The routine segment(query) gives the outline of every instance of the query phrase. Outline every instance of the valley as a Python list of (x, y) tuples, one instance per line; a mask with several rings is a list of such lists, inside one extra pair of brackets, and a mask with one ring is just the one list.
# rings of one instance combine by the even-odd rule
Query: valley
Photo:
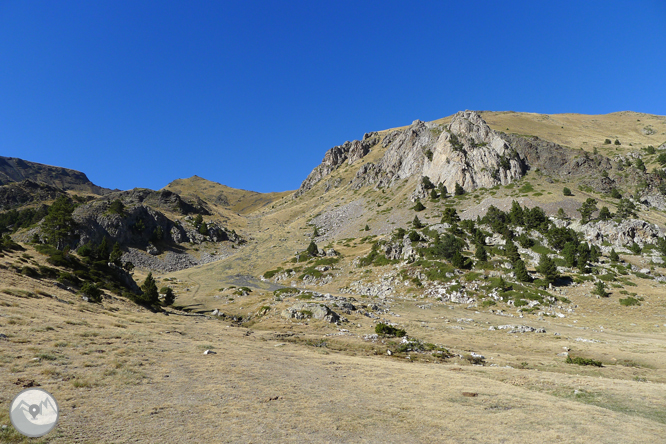
[[(0, 192), (5, 236), (0, 257), (0, 406), (0, 441), (29, 442), (11, 429), (6, 408), (19, 388), (37, 384), (57, 397), (62, 413), (57, 430), (36, 442), (467, 442), (508, 442), (525, 441), (559, 442), (657, 442), (666, 430), (663, 400), (666, 396), (666, 227), (666, 117), (627, 112), (599, 116), (463, 111), (446, 118), (373, 133), (332, 148), (297, 191), (262, 193), (238, 190), (197, 177), (176, 180), (161, 190), (105, 190), (70, 172), (67, 180), (42, 180), (49, 168), (22, 166), (20, 177), (6, 170)], [(1, 190), (20, 186), (23, 198)], [(172, 304), (164, 301), (166, 287), (176, 296)], [(145, 283), (154, 278), (160, 296)]]

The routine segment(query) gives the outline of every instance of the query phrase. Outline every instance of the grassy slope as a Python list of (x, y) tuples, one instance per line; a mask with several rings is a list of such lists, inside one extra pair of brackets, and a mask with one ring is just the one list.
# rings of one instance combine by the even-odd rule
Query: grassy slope
[[(120, 300), (106, 300), (102, 306), (81, 303), (77, 297), (48, 283), (20, 276), (9, 269), (0, 269), (3, 287), (45, 292), (73, 303), (67, 305), (48, 297), (24, 298), (0, 292), (0, 332), (10, 336), (0, 366), (0, 393), (13, 394), (19, 377), (37, 380), (61, 402), (61, 424), (50, 440), (69, 443), (76, 435), (98, 442), (125, 441), (140, 435), (146, 443), (225, 439), (229, 441), (323, 441), (414, 442), (435, 441), (476, 442), (480, 436), (507, 442), (533, 440), (534, 429), (540, 430), (539, 442), (613, 442), (655, 442), (666, 432), (666, 419), (659, 404), (666, 394), (663, 330), (666, 308), (662, 283), (630, 277), (638, 285), (627, 289), (646, 298), (640, 307), (621, 307), (619, 289), (613, 289), (610, 299), (595, 299), (590, 282), (565, 290), (572, 304), (562, 308), (565, 318), (510, 318), (487, 311), (411, 297), (407, 288), (390, 301), (392, 314), (382, 316), (407, 330), (410, 336), (443, 345), (458, 356), (477, 351), (493, 366), (477, 367), (456, 356), (442, 363), (426, 362), (428, 357), (385, 356), (387, 344), (366, 342), (362, 337), (373, 332), (374, 321), (352, 312), (342, 335), (336, 326), (318, 321), (287, 321), (279, 313), (297, 300), (275, 301), (267, 283), (237, 276), (258, 276), (290, 259), (311, 240), (313, 217), (357, 201), (364, 211), (350, 219), (330, 238), (317, 238), (320, 247), (329, 243), (344, 255), (333, 283), (312, 289), (337, 294), (340, 287), (365, 276), (377, 279), (393, 267), (370, 267), (370, 274), (351, 266), (352, 259), (370, 250), (364, 236), (385, 234), (415, 217), (408, 198), (416, 183), (414, 178), (385, 193), (365, 187), (354, 193), (346, 185), (363, 162), (376, 162), (384, 152), (377, 146), (362, 162), (341, 168), (332, 175), (343, 179), (341, 186), (324, 193), (322, 183), (295, 201), (288, 192), (269, 196), (235, 190), (197, 178), (173, 182), (186, 195), (202, 188), (205, 201), (223, 191), (232, 207), (215, 206), (251, 239), (232, 258), (157, 278), (159, 287), (168, 283), (176, 288), (177, 303), (198, 310), (219, 309), (230, 315), (255, 316), (245, 327), (226, 328), (229, 322), (198, 317), (152, 314)], [(576, 148), (629, 151), (646, 144), (657, 146), (665, 140), (663, 117), (620, 113), (603, 116), (557, 115), (555, 125), (538, 115), (523, 113), (483, 113), (491, 126), (504, 131), (531, 134)], [(490, 197), (526, 198), (555, 205), (565, 200), (560, 191), (565, 183), (551, 184), (532, 172), (514, 187), (479, 191), (458, 199), (426, 204), (427, 209), (418, 216), (427, 223), (436, 222), (447, 203), (462, 211)], [(487, 329), (504, 323), (546, 328), (546, 334), (512, 334)], [(603, 369), (564, 364), (563, 346), (573, 354), (603, 361)], [(658, 129), (655, 136), (636, 135), (635, 124), (638, 118)], [(247, 284), (255, 290), (246, 297), (220, 288)], [(575, 195), (567, 200), (579, 202), (592, 195), (572, 187)], [(19, 253), (0, 258), (0, 264), (20, 263)], [(641, 216), (663, 223), (663, 214), (652, 212)], [(624, 145), (603, 145), (603, 139), (618, 137)], [(371, 304), (377, 300), (355, 295), (358, 304)], [(535, 191), (519, 192), (525, 182), (531, 183)], [(57, 358), (32, 361), (38, 353)], [(95, 403), (96, 411), (89, 413), (81, 407)], [(5, 410), (11, 395), (0, 398)], [(643, 267), (635, 256), (623, 257)], [(461, 392), (479, 393), (477, 397), (464, 397)], [(201, 355), (209, 347), (219, 354)], [(266, 314), (258, 315), (264, 305), (271, 307)], [(130, 410), (117, 409), (117, 404), (131, 406)], [(430, 309), (417, 307), (432, 302)], [(27, 250), (40, 262), (39, 254)], [(360, 231), (368, 223), (371, 231)]]

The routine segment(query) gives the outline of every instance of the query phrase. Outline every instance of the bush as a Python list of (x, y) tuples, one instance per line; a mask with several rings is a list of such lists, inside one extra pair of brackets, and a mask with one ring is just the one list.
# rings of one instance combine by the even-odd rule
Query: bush
[(614, 143), (616, 145), (621, 145), (621, 141), (620, 143), (619, 139), (616, 139)]
[(564, 187), (563, 190), (563, 195), (566, 196), (572, 196), (572, 192), (571, 191), (568, 187)]
[(175, 295), (170, 287), (163, 287), (159, 292), (165, 295), (163, 303), (164, 306), (172, 306), (175, 301)]
[(605, 139), (604, 144), (610, 144), (612, 143), (610, 139), (606, 138), (608, 139)]
[(417, 200), (417, 201), (414, 207), (412, 208), (417, 212), (419, 212), (424, 210), (427, 208), (419, 201), (421, 200)]
[(378, 323), (375, 327), (375, 333), (379, 335), (385, 336), (402, 337), (406, 336), (406, 331), (402, 329), (399, 329), (389, 325), (382, 323)]
[(632, 297), (628, 297), (624, 299), (619, 299), (619, 303), (624, 306), (639, 306), (641, 305), (638, 299), (636, 299)]
[(566, 360), (567, 365), (568, 364), (574, 364), (584, 366), (591, 366), (602, 367), (602, 362), (587, 358), (577, 357), (572, 358), (571, 356), (568, 356)]
[(115, 214), (124, 215), (125, 206), (124, 205), (118, 198), (110, 203), (108, 211), (109, 211), (109, 213)]
[(95, 302), (97, 303), (101, 302), (101, 298), (102, 294), (101, 290), (95, 284), (88, 282), (83, 284), (79, 293), (83, 295), (88, 297), (91, 302)]

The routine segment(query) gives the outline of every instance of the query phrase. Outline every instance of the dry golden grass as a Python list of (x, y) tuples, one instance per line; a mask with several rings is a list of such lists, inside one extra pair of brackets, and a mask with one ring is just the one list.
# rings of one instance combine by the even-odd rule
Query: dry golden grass
[[(382, 299), (340, 293), (340, 288), (360, 279), (372, 280), (397, 270), (391, 266), (354, 269), (352, 260), (367, 253), (372, 245), (363, 237), (385, 235), (395, 228), (406, 227), (415, 215), (408, 198), (417, 180), (406, 181), (387, 193), (366, 188), (355, 192), (344, 186), (323, 192), (323, 183), (296, 200), (287, 193), (261, 194), (235, 190), (194, 177), (172, 183), (173, 190), (208, 200), (223, 221), (250, 241), (221, 261), (166, 275), (156, 275), (158, 286), (171, 285), (177, 294), (176, 305), (188, 307), (189, 313), (169, 309), (169, 315), (149, 312), (119, 297), (106, 297), (101, 305), (85, 303), (74, 293), (56, 287), (53, 282), (19, 275), (13, 265), (21, 264), (22, 252), (0, 256), (0, 332), (8, 337), (0, 345), (0, 423), (8, 424), (7, 405), (22, 388), (15, 383), (32, 379), (55, 396), (61, 407), (60, 425), (41, 442), (408, 442), (523, 442), (566, 443), (657, 442), (663, 439), (666, 423), (662, 400), (666, 398), (666, 358), (665, 349), (666, 307), (664, 284), (626, 275), (636, 286), (611, 287), (609, 298), (594, 298), (590, 281), (564, 290), (571, 303), (562, 305), (562, 318), (519, 313), (508, 306), (484, 308), (443, 303), (423, 297), (412, 288), (403, 287), (385, 301), (391, 309), (378, 317), (407, 330), (410, 337), (446, 348), (453, 355), (445, 360), (428, 353), (385, 353), (399, 346), (396, 339), (365, 340), (378, 321), (352, 312), (341, 326), (311, 319), (286, 320), (280, 312), (300, 300), (294, 296), (274, 297), (271, 284), (258, 278), (269, 269), (303, 266), (289, 261), (311, 241), (313, 217), (357, 200), (364, 208), (357, 219), (344, 220), (333, 239), (317, 239), (320, 246), (329, 244), (343, 255), (331, 272), (337, 275), (332, 284), (309, 286), (297, 281), (297, 287), (355, 299), (357, 307), (377, 303)], [(606, 116), (544, 116), (522, 113), (483, 113), (490, 125), (504, 131), (535, 135), (577, 148), (616, 151), (616, 145), (603, 145), (604, 138), (621, 138), (621, 152), (665, 141), (663, 117), (621, 112)], [(489, 198), (530, 199), (546, 206), (572, 206), (592, 196), (613, 210), (613, 200), (577, 190), (575, 184), (551, 183), (533, 172), (513, 186), (477, 191), (458, 198), (429, 202), (419, 216), (426, 223), (438, 222), (445, 207), (453, 204), (459, 213)], [(343, 167), (332, 174), (347, 184), (363, 162), (376, 162), (384, 153), (378, 145), (362, 162)], [(546, 333), (509, 334), (506, 330), (491, 331), (488, 327), (507, 324), (546, 328)], [(565, 348), (571, 355), (602, 361), (603, 367), (579, 366), (565, 363)], [(622, 307), (617, 300), (631, 293), (643, 298), (640, 306)], [(8, 432), (0, 432), (2, 442), (33, 442)], [(485, 365), (472, 365), (467, 357), (473, 352), (485, 355)], [(653, 211), (640, 216), (663, 225), (664, 214)], [(210, 201), (220, 191), (232, 205), (227, 208)], [(648, 265), (640, 256), (622, 255), (623, 259), (640, 267)], [(28, 247), (29, 261), (44, 264), (42, 256)], [(219, 308), (227, 318), (196, 315)], [(653, 127), (658, 134), (644, 137), (640, 125)], [(234, 294), (241, 285), (253, 288), (249, 295)], [(561, 196), (564, 185), (575, 191), (572, 198)], [(135, 279), (141, 283), (147, 271), (137, 269)], [(534, 190), (520, 189), (529, 182)]]
[[(352, 315), (341, 336), (338, 327), (318, 321), (288, 321), (278, 316), (281, 305), (258, 294), (244, 297), (239, 313), (255, 311), (258, 304), (275, 304), (268, 314), (257, 318), (250, 328), (230, 326), (228, 322), (206, 317), (154, 314), (121, 300), (105, 299), (102, 305), (81, 303), (74, 294), (0, 269), (1, 280), (32, 293), (47, 290), (64, 302), (49, 297), (23, 298), (0, 293), (0, 331), (7, 335), (0, 363), (3, 410), (20, 388), (14, 382), (33, 379), (57, 398), (61, 409), (60, 426), (42, 442), (275, 442), (532, 442), (536, 429), (539, 442), (657, 442), (666, 430), (661, 400), (666, 396), (662, 328), (652, 325), (666, 310), (658, 288), (644, 298), (651, 303), (635, 308), (621, 307), (614, 298), (601, 300), (582, 295), (567, 295), (580, 308), (564, 319), (517, 319), (436, 303), (429, 311), (416, 308), (417, 301), (395, 300), (390, 310), (401, 315), (391, 319), (407, 329), (410, 336), (443, 345), (458, 356), (474, 351), (485, 355), (487, 366), (474, 366), (456, 356), (442, 362), (424, 355), (409, 360), (403, 355), (385, 356), (386, 344), (363, 341), (362, 335), (371, 333), (374, 325), (369, 319)], [(547, 334), (509, 334), (503, 331), (488, 331), (488, 325), (511, 322), (546, 327)], [(558, 355), (567, 346), (573, 354), (603, 360), (603, 369), (566, 365)], [(600, 322), (617, 317), (623, 320), (600, 328)], [(579, 343), (577, 336), (600, 341)], [(217, 353), (203, 356), (207, 348)]]

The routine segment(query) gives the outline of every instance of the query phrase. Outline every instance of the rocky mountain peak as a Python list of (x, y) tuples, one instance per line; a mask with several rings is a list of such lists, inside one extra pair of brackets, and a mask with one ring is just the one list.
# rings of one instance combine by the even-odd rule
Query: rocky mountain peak
[(477, 143), (482, 142), (487, 140), (492, 131), (491, 129), (479, 114), (473, 111), (465, 110), (467, 111), (460, 111), (454, 115), (451, 122), (448, 126), (449, 131), (459, 136), (469, 137), (474, 139)]

